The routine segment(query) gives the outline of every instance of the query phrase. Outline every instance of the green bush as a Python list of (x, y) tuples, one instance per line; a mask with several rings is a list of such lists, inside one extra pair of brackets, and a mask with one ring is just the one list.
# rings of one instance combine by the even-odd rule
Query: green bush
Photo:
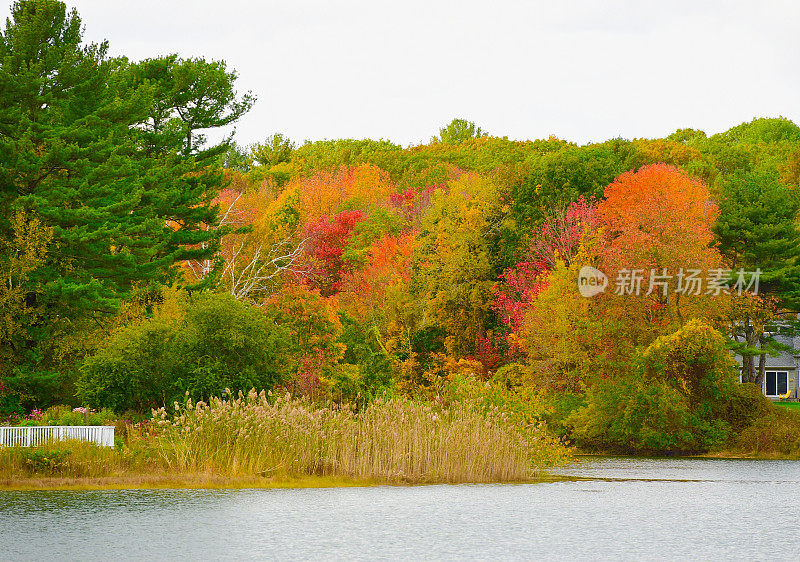
[(331, 396), (340, 401), (364, 406), (378, 397), (387, 398), (392, 396), (395, 388), (392, 363), (386, 351), (381, 347), (376, 330), (364, 328), (348, 315), (341, 314), (342, 332), (338, 341), (346, 347), (341, 361), (335, 368), (332, 375)]
[(115, 448), (100, 446), (86, 441), (70, 440), (62, 441), (49, 441), (35, 447), (0, 447), (0, 478), (15, 479), (39, 475), (78, 478), (108, 476), (135, 467), (144, 472), (152, 470), (153, 466), (149, 462), (150, 452), (139, 447), (135, 452), (124, 446)]
[(731, 426), (734, 431), (741, 431), (773, 413), (774, 407), (770, 400), (764, 396), (760, 386), (752, 383), (742, 383), (734, 386), (725, 405), (725, 418)]
[(53, 404), (68, 402), (74, 398), (74, 373), (65, 371), (55, 371), (36, 368), (19, 366), (8, 372), (0, 373), (0, 416), (22, 415), (31, 408), (38, 407), (46, 407)]
[(571, 426), (567, 423), (572, 414), (587, 404), (585, 394), (580, 393), (560, 392), (548, 397), (549, 408), (545, 410), (543, 418), (551, 432), (558, 437), (569, 440), (571, 433)]
[(800, 414), (770, 405), (770, 410), (768, 414), (757, 419), (737, 436), (733, 442), (735, 450), (746, 454), (769, 455), (774, 454), (800, 458)]
[(178, 295), (157, 310), (153, 318), (131, 324), (117, 332), (98, 353), (84, 362), (78, 385), (79, 396), (88, 404), (109, 408), (117, 412), (128, 410), (143, 411), (182, 399), (186, 392), (197, 399), (218, 395), (227, 387), (234, 390), (271, 389), (285, 379), (288, 367), (283, 359), (289, 339), (288, 328), (277, 324), (265, 311), (237, 301), (228, 294), (206, 294), (192, 296)]
[(38, 449), (21, 449), (20, 453), (30, 471), (34, 473), (47, 474), (60, 474), (67, 467), (67, 459), (72, 452), (68, 449), (51, 449), (46, 450)]
[(757, 399), (751, 389), (741, 389), (736, 381), (736, 365), (729, 353), (724, 338), (710, 325), (698, 320), (692, 320), (673, 334), (658, 338), (638, 358), (635, 375), (627, 380), (610, 382), (589, 390), (586, 397), (587, 403), (568, 418), (573, 438), (582, 446), (616, 451), (661, 454), (704, 452), (725, 442), (733, 428), (744, 427), (759, 415), (759, 408), (763, 408), (763, 397)]
[(587, 405), (579, 409), (568, 418), (567, 423), (573, 428), (572, 437), (581, 447), (625, 453), (672, 454), (705, 451), (724, 442), (729, 435), (729, 425), (722, 419), (704, 419), (693, 411), (688, 397), (665, 382), (643, 384), (639, 381), (630, 380), (610, 383), (591, 389), (587, 393)]

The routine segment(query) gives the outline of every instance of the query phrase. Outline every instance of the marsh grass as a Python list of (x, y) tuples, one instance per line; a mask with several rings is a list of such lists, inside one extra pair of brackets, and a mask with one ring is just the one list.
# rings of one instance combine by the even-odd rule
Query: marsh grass
[(223, 474), (232, 477), (246, 475), (279, 476), (312, 475), (399, 482), (490, 482), (527, 480), (536, 474), (538, 460), (557, 457), (560, 446), (538, 428), (514, 423), (503, 413), (495, 409), (482, 409), (462, 402), (445, 408), (407, 400), (376, 401), (360, 411), (334, 405), (324, 407), (287, 396), (272, 399), (263, 393), (253, 393), (226, 401), (214, 399), (209, 403), (177, 405), (171, 416), (164, 409), (154, 413), (163, 432), (157, 440), (159, 458), (176, 472)]
[(130, 449), (118, 450), (108, 447), (101, 447), (89, 442), (75, 440), (47, 441), (36, 447), (0, 447), (0, 477), (6, 479), (42, 477), (96, 478), (118, 474), (137, 469), (146, 470), (144, 455)]
[(285, 396), (275, 398), (253, 392), (234, 399), (176, 405), (171, 412), (156, 410), (152, 422), (124, 427), (124, 442), (113, 449), (79, 441), (48, 442), (36, 448), (0, 447), (0, 487), (21, 489), (54, 487), (82, 489), (125, 487), (294, 487), (388, 483), (479, 482), (526, 481), (540, 476), (539, 467), (566, 459), (566, 449), (542, 429), (511, 418), (498, 408), (476, 402), (458, 402), (446, 408), (434, 404), (397, 399), (377, 401), (357, 412), (350, 406), (322, 405)]

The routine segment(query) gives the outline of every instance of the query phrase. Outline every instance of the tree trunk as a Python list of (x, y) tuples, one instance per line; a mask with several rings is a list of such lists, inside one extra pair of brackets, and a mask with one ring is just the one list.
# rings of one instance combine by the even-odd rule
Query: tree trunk
[[(761, 387), (765, 371), (766, 361), (766, 354), (762, 353), (759, 357), (758, 370), (756, 379), (754, 382)], [(765, 339), (762, 332), (759, 338), (759, 349), (764, 349)]]
[(742, 382), (746, 383), (755, 382), (756, 375), (755, 370), (754, 356), (742, 356)]

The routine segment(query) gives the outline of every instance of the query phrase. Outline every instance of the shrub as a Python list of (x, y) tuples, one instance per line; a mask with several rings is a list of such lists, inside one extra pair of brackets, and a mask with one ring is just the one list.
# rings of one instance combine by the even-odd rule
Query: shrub
[(66, 467), (66, 459), (72, 452), (68, 449), (55, 449), (51, 448), (46, 450), (38, 449), (22, 449), (20, 453), (26, 464), (32, 472), (36, 473), (55, 474), (61, 473)]
[(639, 369), (644, 381), (662, 381), (685, 394), (690, 400), (693, 406), (708, 405), (718, 413), (724, 411), (726, 399), (733, 393), (737, 383), (737, 366), (727, 347), (725, 339), (714, 327), (702, 320), (695, 319), (690, 321), (683, 327), (671, 334), (657, 338), (643, 353), (639, 362)]
[(176, 296), (157, 309), (153, 318), (133, 323), (117, 332), (96, 355), (85, 360), (78, 386), (79, 396), (87, 403), (119, 411), (132, 410), (145, 411), (183, 397), (186, 391), (198, 399), (218, 394), (224, 389), (272, 388), (286, 378), (288, 367), (284, 361), (284, 351), (289, 344), (288, 328), (277, 324), (265, 311), (237, 301), (228, 294), (206, 294), (194, 296)]
[(800, 458), (800, 416), (795, 412), (769, 405), (770, 409), (768, 414), (757, 419), (748, 427), (741, 432), (733, 441), (734, 449), (741, 453), (763, 455), (779, 455)]
[(627, 380), (603, 385), (587, 391), (587, 404), (570, 415), (566, 422), (573, 428), (572, 436), (582, 447), (626, 453), (672, 454), (704, 451), (725, 441), (728, 435), (728, 424), (723, 420), (706, 420), (693, 411), (688, 397), (665, 382), (643, 384), (639, 381)]
[[(736, 380), (736, 366), (720, 333), (704, 321), (692, 320), (676, 332), (656, 339), (638, 358), (635, 376), (626, 380), (603, 384), (587, 392), (587, 404), (569, 416), (568, 423), (573, 429), (573, 437), (583, 446), (629, 452), (667, 453), (703, 452), (723, 443), (730, 433), (731, 426), (738, 428), (748, 423), (752, 416), (756, 416), (760, 402), (749, 389), (739, 389)], [(744, 410), (753, 407), (756, 411), (750, 415)]]
[(9, 418), (15, 418), (23, 415), (26, 410), (23, 404), (24, 398), (18, 392), (11, 389), (0, 380), (0, 419)]
[(765, 397), (760, 387), (752, 383), (742, 383), (734, 386), (725, 405), (725, 418), (731, 426), (734, 431), (741, 431), (762, 419), (771, 415), (775, 409), (770, 400)]
[(133, 451), (125, 447), (121, 449), (98, 446), (90, 442), (73, 440), (48, 441), (36, 447), (0, 447), (0, 478), (15, 478), (35, 476), (84, 477), (96, 477), (113, 475), (122, 471), (134, 469), (146, 473), (155, 466), (143, 452), (140, 442), (138, 451)]

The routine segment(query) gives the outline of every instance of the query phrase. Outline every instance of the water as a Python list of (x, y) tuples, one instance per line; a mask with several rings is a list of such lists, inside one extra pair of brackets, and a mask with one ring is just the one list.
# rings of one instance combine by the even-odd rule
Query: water
[(562, 482), (519, 485), (467, 485), (279, 490), (154, 490), (63, 492), (0, 492), (0, 560), (231, 559), (558, 559), (762, 559), (795, 560), (800, 558), (800, 462), (775, 461), (675, 459), (595, 459), (559, 471), (576, 479)]

